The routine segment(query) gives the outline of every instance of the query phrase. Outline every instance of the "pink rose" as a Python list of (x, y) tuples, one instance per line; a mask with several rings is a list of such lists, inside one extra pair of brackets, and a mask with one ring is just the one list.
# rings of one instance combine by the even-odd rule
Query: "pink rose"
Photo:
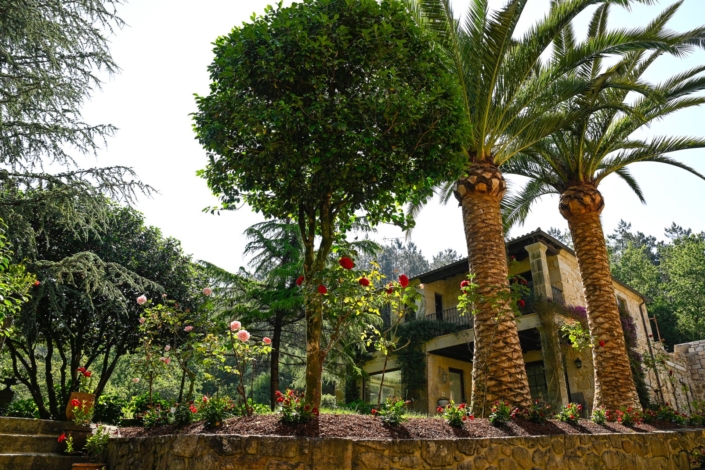
[(269, 337), (264, 337), (263, 340), (264, 343), (268, 345), (271, 345), (272, 341)]
[(233, 321), (230, 323), (230, 327), (231, 331), (236, 331), (240, 329), (241, 327), (241, 322), (237, 321)]
[(212, 293), (212, 289), (208, 287), (207, 287), (202, 290), (204, 291), (202, 291), (205, 296), (210, 296)]
[(247, 342), (250, 338), (250, 333), (243, 329), (244, 330), (240, 330), (237, 335), (238, 339), (243, 342)]
[(164, 351), (168, 351), (166, 352), (170, 351), (171, 347), (170, 345), (166, 345), (164, 349), (166, 350)]
[(170, 364), (170, 358), (166, 357), (161, 357), (160, 360), (162, 362), (165, 364)]
[(165, 292), (163, 295), (162, 293), (162, 298), (167, 298), (167, 294)]
[(134, 378), (133, 377), (132, 382), (136, 384), (139, 383), (140, 379), (138, 378)]
[(418, 287), (419, 289), (423, 290), (425, 286), (424, 284), (419, 284)]
[(189, 326), (191, 325), (184, 327), (184, 331), (189, 332), (193, 330), (193, 326)]
[(139, 305), (142, 305), (146, 303), (147, 301), (147, 299), (145, 295), (140, 295), (136, 300)]
[(143, 317), (139, 318), (139, 322), (140, 324), (144, 324), (146, 320), (144, 319), (146, 318)]

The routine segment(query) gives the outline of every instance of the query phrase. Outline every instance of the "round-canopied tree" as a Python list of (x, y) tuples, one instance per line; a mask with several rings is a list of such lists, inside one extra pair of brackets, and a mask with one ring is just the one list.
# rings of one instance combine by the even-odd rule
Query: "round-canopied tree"
[(212, 82), (209, 95), (197, 97), (198, 110), (194, 117), (196, 136), (208, 152), (209, 164), (199, 172), (227, 210), (243, 201), (267, 217), (297, 220), (304, 246), (303, 266), (307, 339), (306, 402), (316, 407), (320, 402), (322, 359), (320, 341), (323, 311), (318, 279), (336, 237), (342, 236), (362, 216), (370, 223), (390, 222), (406, 228), (412, 221), (404, 215), (403, 204), (428, 198), (434, 184), (458, 174), (461, 162), (459, 143), (465, 130), (457, 87), (447, 71), (446, 64), (400, 2), (393, 0), (306, 0), (288, 7), (268, 8), (264, 14), (215, 41), (215, 59), (209, 69)]

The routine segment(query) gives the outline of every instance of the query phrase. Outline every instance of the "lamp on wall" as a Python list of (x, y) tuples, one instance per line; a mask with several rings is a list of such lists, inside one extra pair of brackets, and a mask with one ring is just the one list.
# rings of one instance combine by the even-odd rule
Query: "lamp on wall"
[(443, 383), (446, 383), (448, 378), (448, 374), (447, 371), (444, 370), (441, 375)]
[(574, 362), (575, 365), (577, 369), (581, 369), (582, 365), (582, 362), (580, 358), (576, 358)]

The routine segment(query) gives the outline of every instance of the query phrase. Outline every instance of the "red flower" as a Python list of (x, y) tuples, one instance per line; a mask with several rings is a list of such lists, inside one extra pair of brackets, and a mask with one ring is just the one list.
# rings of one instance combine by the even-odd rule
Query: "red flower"
[(439, 413), (443, 412), (443, 407), (439, 406), (438, 405), (437, 412)]
[(37, 287), (41, 284), (39, 280), (35, 280), (33, 283), (34, 288), (35, 287)]
[(59, 436), (58, 441), (60, 443), (66, 440), (66, 435), (67, 434), (63, 433)]
[(350, 258), (346, 257), (342, 257), (339, 261), (340, 266), (347, 270), (351, 270), (355, 265), (355, 263)]
[(389, 282), (387, 290), (386, 288), (385, 291), (387, 294), (391, 294), (393, 291), (393, 284)]
[(319, 411), (318, 408), (313, 408), (312, 413), (317, 416), (319, 415)]
[(470, 286), (470, 282), (467, 280), (463, 280), (460, 284), (461, 289)]
[(87, 370), (83, 373), (84, 376), (88, 378), (91, 377), (92, 373), (91, 371)]
[(361, 286), (366, 287), (370, 285), (370, 281), (367, 279), (363, 277), (364, 278), (360, 278), (359, 281), (358, 281)]
[(197, 411), (198, 411), (196, 407), (192, 404), (189, 408), (192, 413), (197, 413)]
[(79, 400), (77, 399), (72, 399), (70, 403), (72, 407), (79, 407), (81, 404)]
[(301, 276), (297, 278), (296, 283), (297, 286), (301, 286), (304, 280), (304, 276)]
[(467, 419), (467, 416), (463, 416), (462, 419), (464, 421), (468, 420)]
[(206, 403), (210, 400), (209, 399), (207, 396), (203, 396), (202, 399), (203, 402)]
[(601, 340), (600, 342), (599, 340), (599, 345), (600, 347), (604, 347), (605, 345), (605, 341)]
[(517, 303), (519, 307), (519, 308), (523, 308), (525, 305), (525, 301), (523, 299), (519, 299)]
[(475, 418), (474, 415), (469, 415), (469, 419), (472, 420), (476, 419)]
[(83, 374), (86, 372), (86, 368), (84, 367), (80, 367), (76, 370), (79, 372)]
[(401, 286), (402, 287), (406, 288), (409, 284), (409, 278), (404, 274), (403, 274), (399, 276), (399, 282)]
[(371, 412), (372, 415), (376, 415), (377, 411), (376, 409), (372, 409)]
[(320, 294), (326, 294), (328, 292), (326, 286), (325, 286), (322, 284), (318, 286), (318, 289), (317, 289)]
[(458, 409), (462, 409), (461, 410), (465, 408), (466, 406), (466, 404), (465, 403), (461, 403), (458, 407)]
[(282, 394), (278, 389), (276, 392), (275, 390), (275, 396), (279, 397), (283, 395)]

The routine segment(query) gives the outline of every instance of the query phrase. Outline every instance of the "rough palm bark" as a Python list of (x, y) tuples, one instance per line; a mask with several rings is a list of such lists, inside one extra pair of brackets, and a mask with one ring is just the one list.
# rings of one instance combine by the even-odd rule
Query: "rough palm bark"
[(588, 326), (595, 343), (593, 352), (595, 396), (593, 407), (603, 406), (608, 409), (613, 410), (625, 406), (640, 409), (639, 401), (630, 366), (611, 275), (607, 250), (600, 219), (600, 214), (604, 207), (604, 198), (593, 185), (585, 184), (568, 188), (560, 197), (559, 209), (564, 218), (568, 221), (583, 283), (587, 306)]
[(471, 408), (475, 416), (487, 416), (493, 402), (506, 399), (512, 406), (527, 407), (531, 404), (530, 391), (513, 309), (508, 303), (499, 301), (496, 293), (508, 290), (508, 269), (500, 204), (506, 190), (505, 180), (496, 166), (490, 163), (478, 163), (471, 166), (465, 179), (458, 181), (456, 188), (456, 196), (461, 204), (468, 251), (469, 269), (475, 276), (479, 301), (475, 306), (477, 311), (474, 320), (475, 349), (473, 365), (472, 403)]

